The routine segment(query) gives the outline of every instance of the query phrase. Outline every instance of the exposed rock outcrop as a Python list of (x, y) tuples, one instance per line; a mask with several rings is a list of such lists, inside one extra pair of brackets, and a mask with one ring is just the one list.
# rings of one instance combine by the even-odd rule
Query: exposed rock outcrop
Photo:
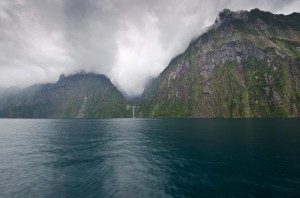
[(300, 51), (300, 21), (298, 12), (290, 15), (275, 15), (255, 9), (249, 12), (245, 11), (233, 12), (225, 8), (219, 15), (216, 21), (209, 30), (191, 43), (185, 52), (172, 60), (167, 68), (152, 83), (144, 92), (141, 108), (143, 115), (153, 117), (254, 117), (299, 116), (300, 112), (299, 106), (300, 90)]

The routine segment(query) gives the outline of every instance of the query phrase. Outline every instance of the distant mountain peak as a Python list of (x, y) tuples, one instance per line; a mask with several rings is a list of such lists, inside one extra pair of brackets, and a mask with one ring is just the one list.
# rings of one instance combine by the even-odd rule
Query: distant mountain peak
[(106, 76), (102, 74), (98, 74), (93, 72), (88, 72), (83, 71), (79, 72), (71, 74), (61, 74), (59, 78), (59, 79), (63, 80), (61, 79), (70, 78), (85, 77), (106, 77)]
[(105, 75), (93, 73), (79, 72), (81, 73), (72, 74), (68, 75), (62, 74), (57, 82), (53, 84), (46, 84), (34, 85), (25, 89), (11, 97), (6, 97), (0, 100), (0, 117), (15, 117), (38, 118), (98, 118), (121, 117), (128, 117), (132, 113), (126, 110), (127, 100)]
[(228, 24), (237, 19), (242, 20), (246, 20), (248, 17), (248, 13), (250, 12), (241, 10), (239, 11), (232, 11), (229, 9), (226, 8), (220, 12), (216, 20), (215, 19), (214, 27), (218, 27), (225, 24), (225, 25)]
[(62, 83), (76, 81), (81, 80), (96, 79), (100, 79), (109, 83), (111, 83), (110, 79), (104, 75), (103, 74), (99, 74), (92, 72), (79, 72), (81, 73), (67, 74), (69, 75), (61, 74), (57, 83), (57, 84), (61, 84)]

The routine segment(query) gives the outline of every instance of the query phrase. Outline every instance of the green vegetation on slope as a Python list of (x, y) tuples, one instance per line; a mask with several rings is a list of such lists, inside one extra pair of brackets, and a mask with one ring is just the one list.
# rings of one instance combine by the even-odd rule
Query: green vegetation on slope
[[(78, 117), (79, 113), (80, 113), (80, 117), (87, 118), (101, 118), (124, 117), (129, 117), (132, 113), (126, 109), (127, 102), (125, 98), (110, 81), (108, 78), (103, 75), (98, 75), (90, 73), (81, 73), (68, 76), (62, 75), (56, 84), (51, 84), (43, 85), (31, 92), (29, 91), (31, 88), (26, 89), (21, 93), (14, 97), (10, 103), (1, 111), (1, 117), (11, 117), (34, 118), (73, 118)], [(86, 106), (81, 112), (78, 112), (85, 100)]]
[(186, 51), (171, 61), (169, 65), (144, 93), (141, 108), (141, 115), (152, 117), (267, 117), (290, 116), (299, 116), (299, 109), (300, 63), (299, 59), (300, 51), (300, 21), (297, 13), (288, 16), (280, 15), (275, 15), (255, 9), (250, 12), (243, 11), (235, 13), (228, 10), (224, 10), (212, 28), (190, 44)]

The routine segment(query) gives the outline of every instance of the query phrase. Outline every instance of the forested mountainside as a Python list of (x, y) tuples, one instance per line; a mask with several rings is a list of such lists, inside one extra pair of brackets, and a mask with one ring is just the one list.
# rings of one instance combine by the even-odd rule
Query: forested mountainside
[(124, 117), (131, 116), (131, 111), (126, 110), (126, 104), (127, 102), (125, 98), (106, 76), (90, 73), (81, 73), (67, 76), (62, 75), (56, 84), (46, 84), (34, 85), (21, 91), (16, 94), (11, 94), (3, 98), (0, 102), (0, 117), (6, 117), (38, 118), (99, 118)]
[(163, 72), (146, 88), (142, 97), (140, 116), (151, 117), (266, 117), (289, 116), (299, 116), (300, 112), (300, 13), (295, 13), (288, 15), (277, 15), (256, 9), (249, 11), (233, 12), (226, 9), (220, 13), (218, 18), (209, 30), (191, 43), (184, 53), (174, 58)]
[(243, 11), (233, 12), (226, 9), (221, 12), (213, 25), (204, 33), (192, 42), (184, 52), (173, 59), (162, 73), (148, 84), (140, 100), (129, 101), (111, 82), (108, 78), (103, 75), (91, 73), (82, 73), (66, 76), (62, 75), (57, 83), (35, 85), (22, 90), (16, 88), (6, 89), (0, 88), (0, 117), (45, 118), (99, 118), (132, 117), (132, 105), (136, 106), (136, 117), (283, 117), (300, 115), (300, 13), (295, 13), (288, 15), (277, 15), (256, 9), (249, 11)]

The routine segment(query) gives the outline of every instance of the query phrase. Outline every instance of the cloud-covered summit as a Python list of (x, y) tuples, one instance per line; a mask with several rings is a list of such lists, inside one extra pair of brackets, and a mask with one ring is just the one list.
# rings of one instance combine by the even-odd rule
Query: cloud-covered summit
[(130, 95), (137, 95), (142, 92), (147, 79), (157, 75), (166, 67), (171, 58), (183, 51), (192, 39), (199, 35), (204, 28), (212, 24), (219, 12), (225, 8), (233, 10), (249, 10), (255, 8), (266, 10), (276, 13), (288, 14), (292, 12), (300, 12), (300, 2), (296, 0), (256, 0), (252, 1), (240, 0), (157, 0), (150, 1), (145, 0), (44, 0), (0, 0), (0, 87), (19, 86), (23, 87), (35, 83), (56, 81), (62, 73), (66, 74), (84, 70), (88, 72), (92, 71), (105, 74), (112, 79), (113, 83)]

